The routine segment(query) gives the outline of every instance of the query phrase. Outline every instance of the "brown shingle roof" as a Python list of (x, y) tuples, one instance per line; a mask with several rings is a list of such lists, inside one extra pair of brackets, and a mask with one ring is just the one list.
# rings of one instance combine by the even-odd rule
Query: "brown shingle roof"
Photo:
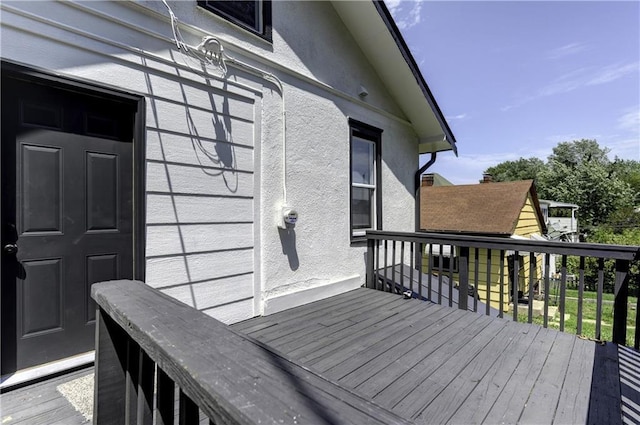
[(540, 212), (532, 179), (523, 181), (487, 183), (470, 185), (432, 187), (421, 187), (420, 200), (421, 200), (420, 225), (421, 230), (441, 232), (456, 232), (510, 235), (515, 231), (520, 213), (527, 200), (527, 196), (531, 191), (536, 210)]

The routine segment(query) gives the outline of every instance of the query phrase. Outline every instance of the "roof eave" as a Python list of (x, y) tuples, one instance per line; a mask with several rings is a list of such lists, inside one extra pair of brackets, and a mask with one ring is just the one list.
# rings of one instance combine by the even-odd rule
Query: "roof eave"
[[(415, 78), (417, 83), (429, 105), (433, 111), (443, 131), (443, 139), (440, 143), (420, 142), (420, 153), (426, 153), (447, 150), (453, 150), (456, 156), (458, 155), (457, 151), (456, 140), (442, 112), (437, 103), (409, 49), (383, 0), (372, 0), (395, 41), (402, 55)], [(448, 145), (449, 149), (442, 148), (444, 143)]]
[(335, 0), (332, 4), (365, 56), (384, 84), (389, 94), (398, 105), (405, 119), (410, 123), (418, 139), (420, 153), (430, 153), (451, 150), (457, 155), (456, 140), (398, 29), (385, 5), (380, 0), (348, 2)]

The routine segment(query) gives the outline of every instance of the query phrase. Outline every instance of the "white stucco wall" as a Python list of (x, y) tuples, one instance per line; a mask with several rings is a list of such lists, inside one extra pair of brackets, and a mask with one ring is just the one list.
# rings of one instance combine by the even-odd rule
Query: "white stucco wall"
[[(171, 43), (168, 15), (161, 2), (92, 2), (79, 4), (2, 2), (2, 58), (139, 94), (147, 98), (147, 283), (228, 323), (357, 287), (364, 282), (365, 246), (351, 246), (349, 223), (349, 117), (382, 129), (382, 163), (383, 229), (412, 232), (414, 225), (413, 177), (418, 165), (417, 138), (329, 2), (273, 2), (273, 43), (268, 43), (197, 7), (195, 1), (168, 2), (184, 26), (183, 33), (188, 43), (196, 44), (205, 33), (222, 39), (228, 54), (279, 77), (283, 83), (287, 113), (286, 154), (288, 204), (299, 211), (299, 221), (293, 231), (280, 231), (276, 225), (283, 200), (282, 97), (273, 83), (231, 67), (227, 80), (191, 71), (199, 65), (182, 56)], [(235, 172), (208, 173), (202, 168), (203, 150), (193, 146), (199, 140), (208, 151), (215, 150), (215, 139), (233, 152)], [(361, 84), (370, 92), (364, 102), (356, 96)]]

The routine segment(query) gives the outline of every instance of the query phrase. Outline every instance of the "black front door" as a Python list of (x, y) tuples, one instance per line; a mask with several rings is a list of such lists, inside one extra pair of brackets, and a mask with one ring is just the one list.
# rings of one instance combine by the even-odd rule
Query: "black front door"
[(2, 189), (1, 220), (2, 278), (1, 289), (2, 375), (92, 350), (94, 346), (95, 307), (90, 297), (90, 285), (98, 281), (133, 277), (133, 129), (134, 113), (133, 106), (115, 100), (22, 80), (2, 74), (2, 124), (1, 157)]

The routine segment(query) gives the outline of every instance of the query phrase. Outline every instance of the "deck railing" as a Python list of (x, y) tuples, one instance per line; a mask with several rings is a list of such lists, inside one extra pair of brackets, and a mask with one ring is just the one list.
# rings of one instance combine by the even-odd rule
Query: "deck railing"
[(198, 424), (203, 420), (211, 424), (361, 424), (403, 424), (408, 422), (393, 413), (312, 371), (259, 342), (233, 330), (209, 316), (153, 289), (141, 282), (123, 280), (98, 283), (92, 286), (92, 296), (97, 304), (94, 410), (94, 424), (103, 424)]
[[(514, 320), (550, 326), (550, 310), (557, 308), (559, 315), (558, 323), (553, 325), (561, 331), (571, 332), (598, 340), (609, 339), (613, 342), (640, 348), (640, 298), (636, 292), (639, 284), (637, 270), (640, 259), (640, 247), (477, 236), (431, 233), (408, 233), (377, 231), (367, 231), (367, 287), (388, 291), (393, 291), (443, 304), (499, 317), (509, 314)], [(569, 302), (576, 303), (575, 326), (567, 327)], [(613, 305), (611, 323), (604, 322), (604, 307), (608, 303)], [(567, 297), (568, 280), (575, 282), (577, 293), (575, 297)], [(605, 301), (605, 288), (613, 288), (613, 301)], [(629, 288), (632, 279), (636, 299), (630, 305)], [(584, 311), (594, 303), (596, 308), (592, 318)], [(543, 305), (539, 318), (535, 317), (535, 303)], [(551, 267), (555, 260), (558, 266), (558, 274), (552, 274)], [(612, 326), (611, 334), (603, 332), (603, 326)], [(594, 326), (593, 333), (585, 332), (585, 326)], [(595, 299), (585, 297), (589, 288)], [(570, 264), (576, 275), (569, 274)], [(628, 327), (634, 335), (627, 335)]]

